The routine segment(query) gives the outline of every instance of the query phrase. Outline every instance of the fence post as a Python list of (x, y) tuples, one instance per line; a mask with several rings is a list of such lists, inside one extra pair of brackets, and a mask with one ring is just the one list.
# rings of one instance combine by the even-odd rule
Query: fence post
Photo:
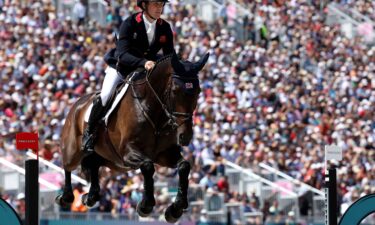
[(25, 179), (26, 183), (25, 188), (25, 200), (26, 208), (25, 217), (26, 225), (38, 225), (39, 223), (39, 188), (38, 179), (39, 175), (38, 160), (32, 159), (28, 159), (30, 160), (26, 160), (26, 166), (25, 164), (26, 170)]
[(39, 165), (38, 149), (39, 149), (38, 133), (30, 132), (20, 132), (16, 134), (16, 148), (19, 150), (23, 150), (32, 149), (37, 156), (37, 159), (32, 159), (26, 160), (25, 165), (25, 211), (25, 225), (39, 225)]
[(325, 203), (326, 209), (326, 225), (337, 225), (337, 220), (338, 216), (337, 211), (338, 211), (337, 202), (337, 193), (336, 170), (335, 166), (329, 166), (328, 163), (329, 160), (334, 160), (338, 161), (342, 160), (342, 150), (340, 147), (333, 145), (326, 145), (325, 148), (325, 177), (326, 205)]
[(337, 199), (336, 174), (336, 170), (333, 166), (332, 168), (328, 169), (328, 173), (326, 176), (326, 187), (328, 190), (328, 196), (327, 212), (328, 214), (327, 221), (329, 225), (337, 225), (337, 217), (338, 219), (337, 210)]
[(231, 212), (229, 209), (227, 212), (227, 223), (225, 224), (230, 225), (231, 225), (231, 220), (232, 222), (231, 216)]

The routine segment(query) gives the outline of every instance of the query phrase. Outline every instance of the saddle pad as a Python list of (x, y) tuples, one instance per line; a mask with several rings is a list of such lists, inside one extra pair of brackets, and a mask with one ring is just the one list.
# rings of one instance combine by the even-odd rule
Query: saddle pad
[[(106, 125), (107, 125), (109, 117), (121, 100), (125, 94), (128, 88), (129, 84), (130, 83), (126, 83), (121, 90), (117, 95), (110, 108), (107, 112), (104, 118), (105, 124)], [(86, 122), (88, 122), (89, 117), (93, 106), (93, 104), (92, 102), (88, 108), (85, 113), (84, 120)], [(133, 77), (134, 73), (129, 79), (129, 81), (131, 81)]]

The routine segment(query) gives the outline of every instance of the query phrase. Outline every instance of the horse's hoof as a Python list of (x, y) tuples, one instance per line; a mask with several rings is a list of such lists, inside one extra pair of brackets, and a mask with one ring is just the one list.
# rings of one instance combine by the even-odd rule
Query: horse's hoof
[(93, 197), (88, 197), (90, 196), (86, 193), (87, 194), (82, 195), (82, 204), (89, 208), (91, 208), (96, 204), (97, 200)]
[(61, 194), (57, 196), (56, 195), (55, 202), (56, 204), (61, 205), (62, 203), (62, 194)]
[(182, 216), (183, 212), (183, 210), (181, 209), (175, 209), (173, 205), (173, 204), (171, 205), (166, 209), (165, 214), (165, 218), (168, 223), (176, 223), (181, 216)]
[(65, 202), (63, 198), (63, 194), (59, 194), (61, 195), (56, 196), (55, 201), (56, 204), (60, 205), (60, 206), (65, 208), (66, 207), (70, 206), (71, 204), (71, 202)]
[(148, 217), (151, 213), (153, 209), (153, 206), (149, 207), (142, 207), (141, 204), (142, 206), (142, 201), (138, 203), (136, 208), (137, 212), (140, 217)]

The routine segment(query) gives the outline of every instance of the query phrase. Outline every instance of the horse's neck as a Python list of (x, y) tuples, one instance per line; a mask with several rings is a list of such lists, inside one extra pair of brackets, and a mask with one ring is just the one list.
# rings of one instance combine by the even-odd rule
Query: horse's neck
[(165, 113), (161, 104), (166, 104), (165, 95), (169, 88), (170, 79), (171, 77), (171, 73), (169, 69), (165, 65), (155, 69), (158, 69), (153, 72), (149, 78), (149, 82), (151, 86), (154, 91), (148, 88), (146, 100), (148, 107), (152, 112), (151, 119), (158, 122), (155, 126), (159, 127), (160, 123), (164, 123), (165, 117)]
[(162, 96), (167, 88), (168, 88), (168, 84), (171, 76), (171, 71), (169, 67), (169, 64), (165, 63), (167, 64), (161, 65), (160, 64), (160, 68), (156, 68), (156, 71), (150, 75), (152, 76), (149, 77), (149, 81), (151, 85), (160, 98)]

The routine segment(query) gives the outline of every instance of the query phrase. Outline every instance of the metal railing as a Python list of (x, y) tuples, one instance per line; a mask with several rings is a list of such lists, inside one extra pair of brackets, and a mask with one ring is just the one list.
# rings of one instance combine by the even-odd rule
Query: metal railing
[(250, 169), (244, 168), (233, 163), (228, 161), (224, 162), (228, 168), (226, 168), (226, 174), (230, 183), (230, 188), (233, 184), (234, 189), (238, 190), (240, 194), (246, 192), (250, 197), (250, 192), (255, 192), (259, 198), (260, 202), (260, 208), (266, 207), (266, 204), (272, 205), (273, 204), (277, 204), (277, 210), (282, 213), (288, 213), (292, 211), (294, 215), (298, 218), (299, 214), (298, 194), (292, 190), (286, 188), (277, 183), (271, 181), (262, 177), (255, 173)]
[(329, 7), (333, 7), (341, 11), (346, 14), (354, 20), (358, 22), (365, 22), (370, 23), (374, 25), (375, 23), (374, 21), (369, 18), (369, 17), (364, 15), (359, 12), (354, 8), (352, 7), (348, 7), (345, 5), (341, 5), (335, 2), (333, 2), (329, 4)]
[[(87, 0), (88, 4), (88, 7), (86, 13), (86, 17), (96, 21), (102, 25), (105, 25), (106, 21), (106, 8), (108, 4), (106, 1), (102, 0)], [(56, 0), (54, 1), (53, 1), (57, 9), (57, 12), (62, 14), (65, 18), (70, 17), (71, 19), (75, 19), (73, 13), (73, 8), (77, 1), (73, 0)]]
[(239, 41), (245, 41), (246, 39), (245, 31), (243, 27), (243, 20), (246, 15), (250, 17), (251, 13), (249, 10), (240, 5), (234, 0), (225, 0), (221, 2), (214, 0), (188, 0), (184, 3), (187, 4), (200, 5), (197, 9), (197, 16), (203, 20), (208, 23), (212, 23), (220, 18), (219, 12), (227, 1), (236, 9), (236, 17), (232, 19), (233, 24), (227, 26), (226, 29), (230, 32), (231, 36), (235, 37)]
[[(328, 14), (325, 22), (329, 25), (341, 24), (344, 27), (351, 28), (349, 29), (345, 29), (345, 35), (349, 38), (353, 38), (360, 35), (358, 31), (361, 26), (366, 24), (372, 27), (372, 29), (375, 29), (375, 22), (368, 17), (358, 12), (357, 10), (339, 5), (339, 4), (332, 2), (327, 6), (328, 10)], [(370, 45), (375, 43), (375, 33), (370, 37), (365, 37), (365, 43), (370, 44)]]
[(247, 175), (248, 176), (257, 180), (262, 183), (274, 188), (275, 189), (280, 192), (282, 192), (292, 197), (298, 197), (298, 196), (295, 192), (291, 191), (272, 182), (254, 173), (249, 169), (246, 169), (233, 163), (229, 161), (226, 161), (225, 164), (230, 167), (235, 169), (242, 173)]
[(271, 167), (264, 163), (259, 163), (259, 166), (264, 169), (268, 171), (275, 176), (279, 176), (289, 181), (294, 185), (298, 185), (314, 193), (324, 197), (324, 191), (319, 190), (309, 185), (282, 172), (276, 169)]
[(326, 7), (328, 8), (328, 12), (327, 23), (330, 25), (332, 25), (339, 22), (339, 23), (341, 22), (350, 23), (354, 25), (354, 26), (358, 26), (359, 24), (359, 22), (358, 22), (348, 15), (342, 11), (334, 4), (330, 4)]
[[(39, 156), (39, 163), (41, 163), (48, 167), (49, 168), (57, 172), (63, 174), (61, 175), (65, 175), (65, 173), (64, 169), (50, 162)], [(74, 174), (72, 174), (71, 177), (73, 181), (76, 181), (82, 184), (83, 185), (88, 185), (88, 182), (84, 179)], [(37, 158), (36, 154), (33, 153), (29, 151), (29, 152), (26, 153), (30, 158), (35, 159)]]
[[(0, 158), (0, 164), (1, 164), (23, 175), (25, 175), (25, 169), (20, 167), (19, 166), (12, 163), (3, 158)], [(53, 190), (57, 190), (61, 188), (55, 185), (56, 184), (51, 183), (48, 181), (42, 178), (39, 178), (39, 183), (43, 185), (49, 189)]]

